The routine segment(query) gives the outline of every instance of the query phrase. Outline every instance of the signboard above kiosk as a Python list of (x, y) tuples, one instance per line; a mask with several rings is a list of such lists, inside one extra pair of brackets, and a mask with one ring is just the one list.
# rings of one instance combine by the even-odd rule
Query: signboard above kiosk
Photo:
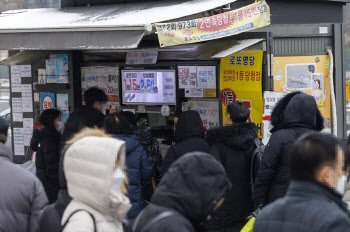
[(176, 95), (175, 74), (175, 70), (122, 70), (122, 100), (123, 104), (148, 104), (159, 105), (163, 104), (174, 105), (176, 104)]

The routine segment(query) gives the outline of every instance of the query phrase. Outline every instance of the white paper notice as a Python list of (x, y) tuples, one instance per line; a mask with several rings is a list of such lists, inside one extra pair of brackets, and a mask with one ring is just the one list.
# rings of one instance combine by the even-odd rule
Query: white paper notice
[(22, 98), (23, 108), (23, 112), (33, 112), (32, 94), (32, 85), (30, 84), (23, 84), (22, 87)]
[(16, 122), (22, 122), (23, 120), (23, 113), (13, 113), (13, 121)]
[(40, 94), (36, 92), (35, 94), (34, 92), (34, 102), (39, 103), (40, 101)]
[(31, 74), (31, 65), (22, 65), (20, 66), (21, 68), (21, 77), (29, 77), (33, 76)]
[(197, 88), (208, 89), (216, 89), (216, 66), (197, 66)]
[(12, 92), (21, 92), (21, 76), (19, 75), (11, 75), (11, 88)]
[(24, 145), (26, 146), (30, 146), (30, 142), (32, 137), (33, 131), (33, 118), (24, 118), (23, 121), (23, 135)]
[(189, 88), (191, 89), (185, 89), (185, 97), (192, 98), (203, 98), (203, 89), (193, 88)]
[(24, 148), (23, 128), (13, 128), (14, 144), (14, 154), (17, 155), (21, 156), (25, 155)]
[(21, 76), (21, 66), (15, 65), (13, 66), (11, 66), (11, 76)]
[(12, 98), (12, 111), (15, 113), (21, 113), (23, 112), (22, 103), (22, 98)]
[(195, 66), (180, 66), (179, 65), (178, 70), (179, 88), (196, 88), (197, 82), (197, 67)]

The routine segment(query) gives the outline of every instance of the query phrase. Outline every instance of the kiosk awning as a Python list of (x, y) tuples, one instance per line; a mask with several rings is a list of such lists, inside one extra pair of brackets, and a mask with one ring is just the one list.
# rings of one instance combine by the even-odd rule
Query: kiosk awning
[(265, 39), (256, 38), (258, 39), (250, 39), (240, 40), (226, 39), (214, 40), (207, 43), (204, 43), (200, 45), (193, 50), (182, 54), (180, 54), (176, 57), (186, 58), (203, 59), (217, 59), (225, 57), (245, 49), (254, 45), (264, 40)]
[(177, 2), (169, 1), (149, 2), (87, 7), (80, 7), (56, 9), (29, 9), (9, 11), (0, 14), (0, 49), (9, 50), (79, 50), (102, 49), (131, 49), (136, 48), (145, 34), (152, 31), (151, 23), (162, 22), (180, 18), (204, 12), (236, 1), (237, 0), (196, 0)]

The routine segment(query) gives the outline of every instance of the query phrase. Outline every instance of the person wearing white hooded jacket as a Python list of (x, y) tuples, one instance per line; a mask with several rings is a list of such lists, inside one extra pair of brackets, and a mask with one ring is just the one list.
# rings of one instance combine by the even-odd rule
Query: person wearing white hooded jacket
[(123, 232), (122, 221), (131, 207), (129, 200), (122, 192), (124, 182), (125, 142), (109, 137), (104, 132), (97, 129), (85, 129), (77, 135), (69, 142), (70, 146), (66, 152), (64, 160), (64, 170), (67, 181), (67, 185), (69, 194), (73, 199), (64, 212), (62, 220), (63, 232), (91, 232), (95, 231), (102, 232)]

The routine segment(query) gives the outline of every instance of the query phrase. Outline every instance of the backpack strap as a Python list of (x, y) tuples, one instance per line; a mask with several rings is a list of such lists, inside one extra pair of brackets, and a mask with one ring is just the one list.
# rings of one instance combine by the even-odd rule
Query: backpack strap
[[(168, 210), (161, 213), (154, 218), (150, 221), (144, 226), (143, 227), (140, 232), (144, 232), (148, 230), (147, 229), (157, 222), (165, 218), (172, 216), (176, 214), (176, 212)], [(141, 217), (142, 214), (140, 214), (140, 215), (136, 220), (132, 228), (132, 232), (136, 232), (137, 226)]]
[(96, 222), (95, 218), (91, 213), (86, 210), (82, 209), (77, 209), (79, 210), (76, 210), (68, 217), (66, 221), (62, 227), (60, 231), (63, 232), (64, 228), (66, 227), (69, 222), (69, 221), (73, 215), (74, 216), (77, 213), (83, 211), (88, 213), (91, 217), (93, 221), (94, 228), (94, 232), (97, 232)]
[(257, 173), (255, 173), (255, 163), (257, 158), (261, 158), (259, 157), (258, 157), (262, 151), (261, 152), (261, 148), (263, 145), (259, 138), (255, 138), (257, 139), (254, 139), (254, 143), (256, 147), (253, 152), (252, 159), (251, 157), (250, 174), (250, 179), (251, 189), (252, 195), (255, 191), (254, 186), (254, 181), (256, 177)]

